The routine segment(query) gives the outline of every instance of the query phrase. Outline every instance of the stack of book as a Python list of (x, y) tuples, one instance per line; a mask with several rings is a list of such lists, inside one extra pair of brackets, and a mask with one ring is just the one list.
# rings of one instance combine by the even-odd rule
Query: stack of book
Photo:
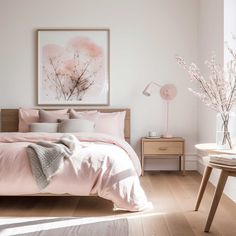
[(214, 155), (210, 155), (210, 163), (223, 164), (223, 165), (236, 166), (236, 155), (224, 154), (216, 154)]

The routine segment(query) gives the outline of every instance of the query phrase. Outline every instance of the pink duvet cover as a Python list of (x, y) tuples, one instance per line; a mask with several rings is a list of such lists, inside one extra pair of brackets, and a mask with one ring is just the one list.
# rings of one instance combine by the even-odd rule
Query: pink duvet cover
[(63, 134), (57, 133), (0, 133), (0, 195), (22, 195), (43, 193), (62, 194), (66, 193), (74, 195), (97, 195), (103, 198), (113, 201), (116, 207), (131, 211), (138, 211), (146, 209), (150, 207), (144, 192), (140, 184), (138, 175), (140, 175), (141, 171), (139, 160), (136, 154), (129, 144), (122, 140), (108, 135), (93, 133), (79, 133), (73, 134), (80, 140), (81, 146), (81, 152), (72, 160), (65, 158), (64, 164), (56, 174), (46, 188), (40, 191), (32, 174), (26, 152), (26, 147), (31, 143), (35, 143), (41, 141), (58, 141)]

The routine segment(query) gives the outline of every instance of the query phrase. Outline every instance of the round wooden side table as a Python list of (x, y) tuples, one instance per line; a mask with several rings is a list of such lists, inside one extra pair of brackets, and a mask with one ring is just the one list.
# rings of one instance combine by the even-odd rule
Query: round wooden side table
[[(236, 166), (231, 166), (227, 165), (208, 162), (208, 163), (205, 168), (198, 194), (195, 209), (195, 211), (197, 211), (200, 205), (206, 186), (213, 168), (220, 169), (221, 171), (217, 186), (216, 187), (213, 199), (210, 210), (205, 227), (204, 231), (209, 232), (217, 207), (223, 192), (225, 184), (227, 180), (228, 176), (235, 176), (236, 178)], [(223, 150), (217, 149), (217, 148), (216, 144), (210, 143), (206, 143), (208, 144), (197, 144), (195, 147), (199, 150), (204, 152), (208, 155), (215, 154), (223, 154), (236, 155), (236, 151), (235, 149), (231, 150)]]

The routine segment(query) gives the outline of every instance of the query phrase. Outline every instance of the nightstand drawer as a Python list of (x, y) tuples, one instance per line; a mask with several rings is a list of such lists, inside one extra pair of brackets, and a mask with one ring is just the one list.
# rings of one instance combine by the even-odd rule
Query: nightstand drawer
[(183, 153), (183, 142), (152, 142), (145, 141), (143, 144), (143, 154), (146, 155), (166, 154), (169, 155), (182, 155)]

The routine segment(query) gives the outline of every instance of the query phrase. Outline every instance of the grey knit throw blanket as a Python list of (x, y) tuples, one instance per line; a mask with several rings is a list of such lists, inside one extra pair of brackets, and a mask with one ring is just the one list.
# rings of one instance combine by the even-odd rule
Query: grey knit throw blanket
[(44, 189), (49, 184), (51, 179), (56, 173), (63, 165), (65, 157), (69, 158), (79, 150), (80, 144), (77, 138), (73, 135), (67, 134), (62, 137), (57, 143), (47, 142), (39, 142), (35, 144), (30, 144), (27, 148), (27, 153), (32, 172), (38, 186), (40, 190)]

